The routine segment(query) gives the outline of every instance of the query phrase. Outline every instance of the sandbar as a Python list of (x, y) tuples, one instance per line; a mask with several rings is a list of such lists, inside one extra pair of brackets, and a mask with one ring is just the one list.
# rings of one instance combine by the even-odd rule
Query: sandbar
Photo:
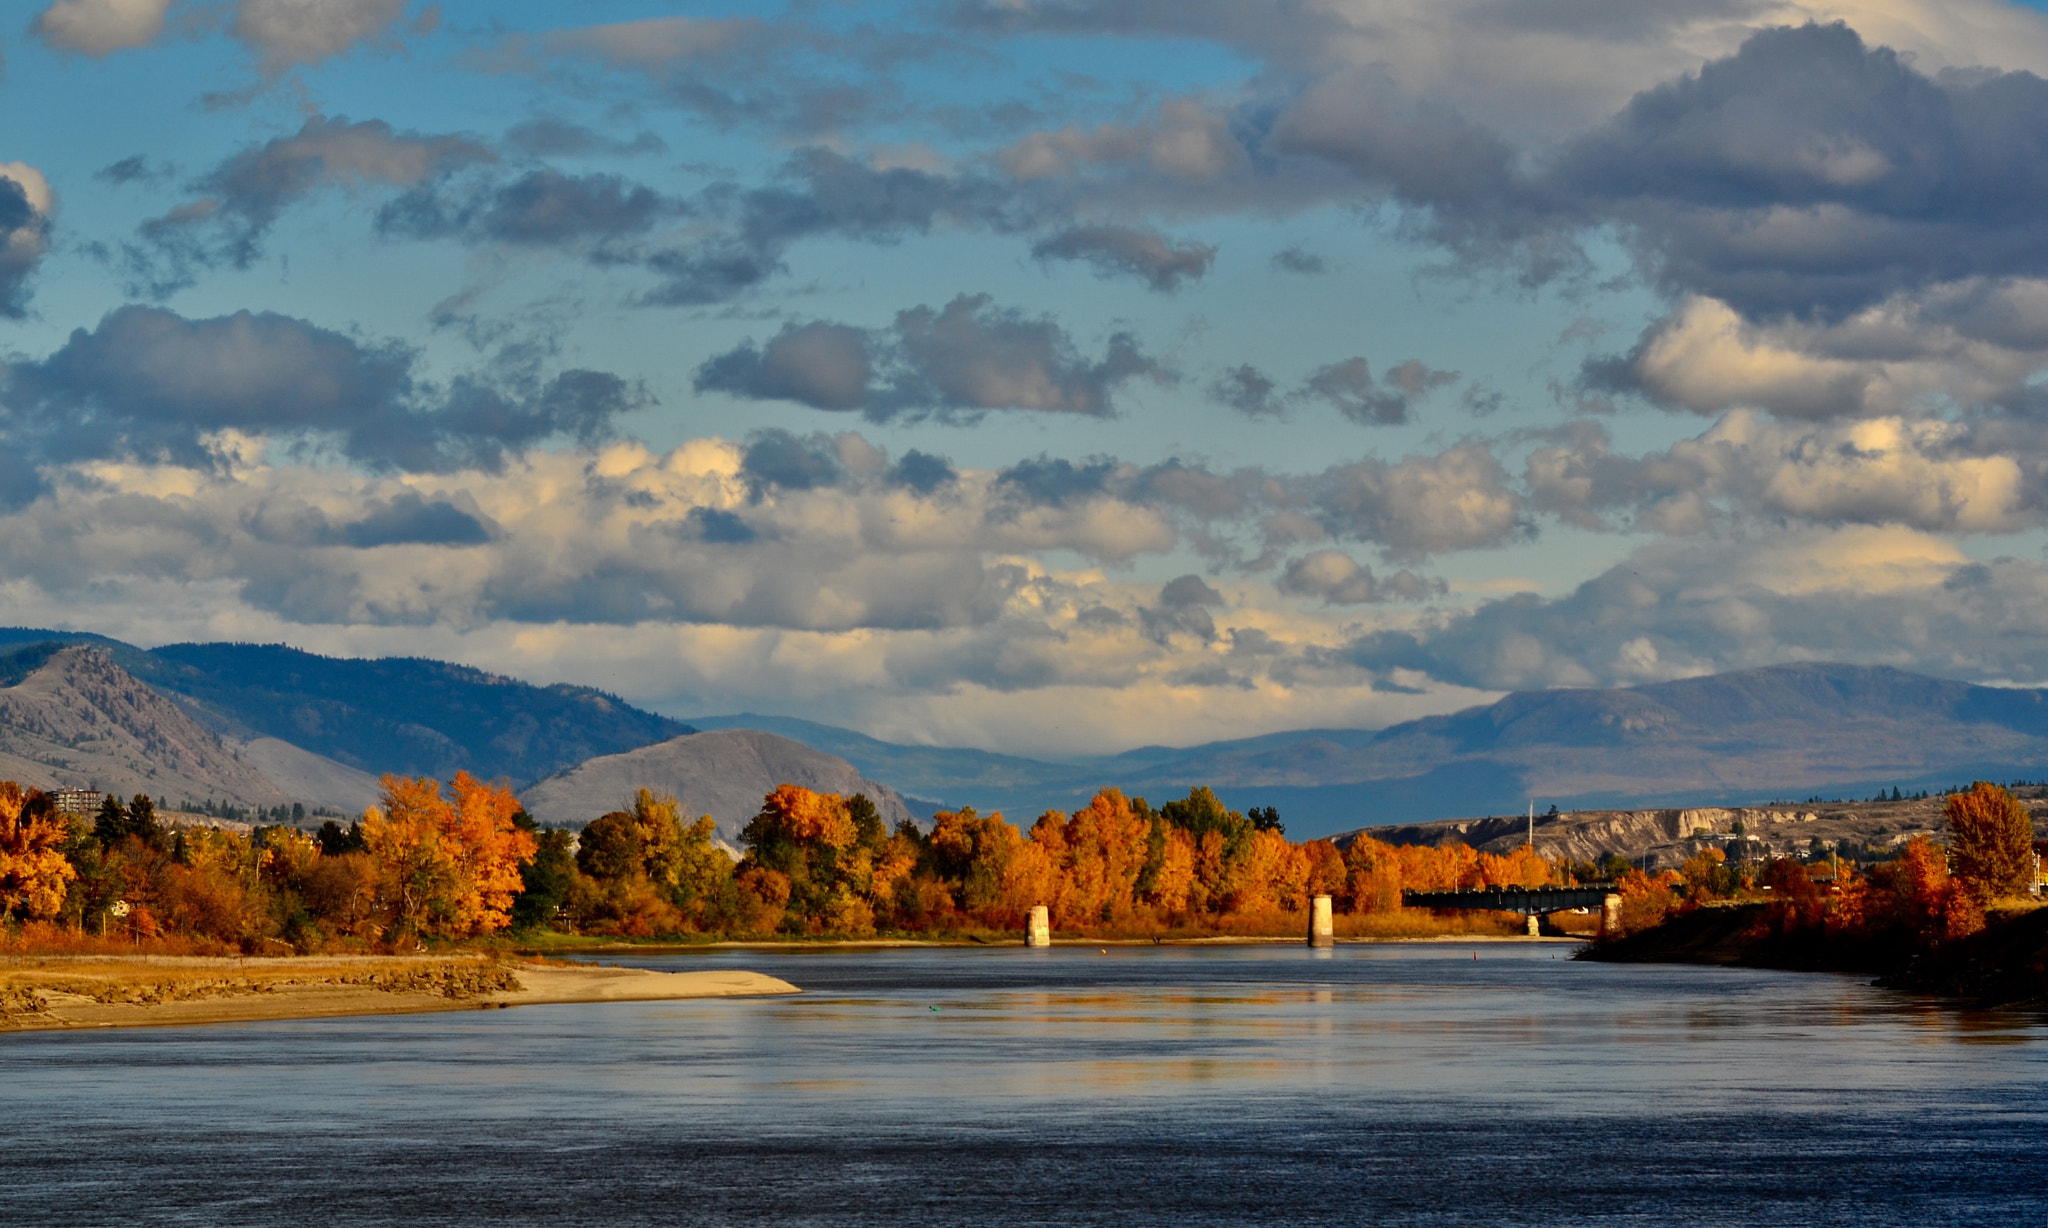
[(527, 962), (472, 956), (324, 956), (245, 958), (81, 956), (0, 958), (0, 1032), (230, 1023), (343, 1016), (393, 1015), (551, 1004), (672, 1000), (793, 994), (798, 988), (777, 978), (743, 970), (664, 972), (596, 965)]

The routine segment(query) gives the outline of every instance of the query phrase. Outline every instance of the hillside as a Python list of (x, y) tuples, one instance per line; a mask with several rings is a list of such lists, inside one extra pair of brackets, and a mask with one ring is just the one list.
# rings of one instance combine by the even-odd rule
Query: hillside
[(661, 741), (689, 731), (688, 725), (639, 709), (593, 688), (563, 685), (537, 686), (460, 665), (417, 658), (351, 659), (325, 657), (280, 645), (180, 644), (145, 650), (96, 636), (25, 629), (0, 629), (0, 643), (79, 642), (90, 644), (139, 679), (190, 704), (195, 717), (236, 741), (274, 738), (363, 772), (448, 777), (462, 768), (481, 778), (527, 783), (589, 759)]
[(245, 806), (270, 806), (299, 799), (279, 788), (231, 744), (198, 724), (176, 705), (117, 666), (100, 649), (78, 645), (48, 645), (0, 657), (0, 775), (37, 787), (93, 787), (127, 796), (145, 792), (175, 805), (186, 799), (215, 799)]
[(697, 732), (625, 753), (594, 759), (524, 790), (521, 795), (529, 813), (546, 825), (580, 826), (606, 812), (626, 805), (640, 786), (675, 795), (687, 820), (709, 813), (727, 842), (736, 842), (740, 830), (759, 811), (763, 797), (783, 782), (845, 795), (864, 791), (873, 802), (887, 828), (912, 817), (900, 796), (888, 786), (866, 778), (850, 763), (786, 738), (752, 729)]
[(1625, 689), (1517, 692), (1493, 704), (1379, 730), (1305, 730), (1187, 748), (1146, 747), (1112, 756), (1053, 762), (931, 748), (899, 747), (846, 735), (836, 747), (851, 761), (918, 797), (1029, 816), (1050, 805), (1072, 809), (1101, 785), (1112, 784), (1156, 802), (1208, 783), (1232, 806), (1275, 805), (1294, 835), (1320, 835), (1362, 827), (1521, 811), (1529, 800), (1579, 809), (1745, 805), (1774, 797), (1869, 795), (1879, 787), (1936, 788), (1973, 779), (2033, 779), (2048, 773), (2048, 701), (2040, 690), (1991, 688), (1924, 677), (1893, 669), (1831, 665), (1789, 665)]

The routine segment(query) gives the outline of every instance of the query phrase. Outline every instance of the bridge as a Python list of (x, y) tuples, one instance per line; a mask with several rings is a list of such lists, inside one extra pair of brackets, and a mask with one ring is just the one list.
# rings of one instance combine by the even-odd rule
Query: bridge
[(1435, 909), (1469, 909), (1523, 913), (1529, 917), (1529, 933), (1537, 934), (1537, 918), (1555, 912), (1583, 908), (1601, 910), (1603, 932), (1611, 929), (1618, 915), (1621, 900), (1616, 883), (1596, 882), (1572, 887), (1505, 888), (1478, 888), (1430, 891), (1404, 889), (1401, 902), (1407, 907)]

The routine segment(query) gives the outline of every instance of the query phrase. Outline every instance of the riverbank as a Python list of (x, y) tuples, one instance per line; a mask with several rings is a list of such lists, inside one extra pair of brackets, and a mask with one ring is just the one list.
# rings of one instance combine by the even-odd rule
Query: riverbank
[(1580, 953), (1579, 958), (1608, 962), (1704, 964), (1867, 975), (1886, 988), (1939, 997), (1962, 1006), (2048, 1008), (2048, 907), (1990, 913), (1983, 931), (1930, 949), (1916, 944), (1911, 933), (1890, 930), (1853, 940), (1830, 936), (1817, 927), (1784, 932), (1770, 923), (1770, 904), (1702, 908), (1672, 916), (1660, 925), (1621, 939), (1598, 943)]
[(774, 977), (739, 970), (669, 973), (591, 965), (528, 962), (473, 956), (368, 956), (245, 958), (120, 956), (43, 956), (0, 959), (0, 1031), (206, 1024), (340, 1016), (405, 1014), (561, 1003), (640, 1001), (773, 995), (799, 992), (797, 987)]

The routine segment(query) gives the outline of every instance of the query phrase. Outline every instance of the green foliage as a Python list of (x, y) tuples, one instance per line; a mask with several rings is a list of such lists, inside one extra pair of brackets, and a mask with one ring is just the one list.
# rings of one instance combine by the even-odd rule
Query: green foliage
[(350, 852), (366, 851), (367, 844), (361, 832), (360, 823), (353, 823), (344, 830), (337, 821), (329, 819), (323, 823), (314, 837), (323, 855), (336, 856)]
[(646, 849), (638, 821), (632, 812), (615, 810), (602, 816), (583, 827), (574, 860), (582, 873), (598, 880), (624, 880), (645, 873)]
[(521, 866), (522, 890), (513, 903), (512, 924), (517, 929), (545, 928), (552, 923), (568, 898), (576, 872), (576, 863), (571, 851), (576, 837), (567, 830), (536, 831), (537, 850), (533, 859)]

